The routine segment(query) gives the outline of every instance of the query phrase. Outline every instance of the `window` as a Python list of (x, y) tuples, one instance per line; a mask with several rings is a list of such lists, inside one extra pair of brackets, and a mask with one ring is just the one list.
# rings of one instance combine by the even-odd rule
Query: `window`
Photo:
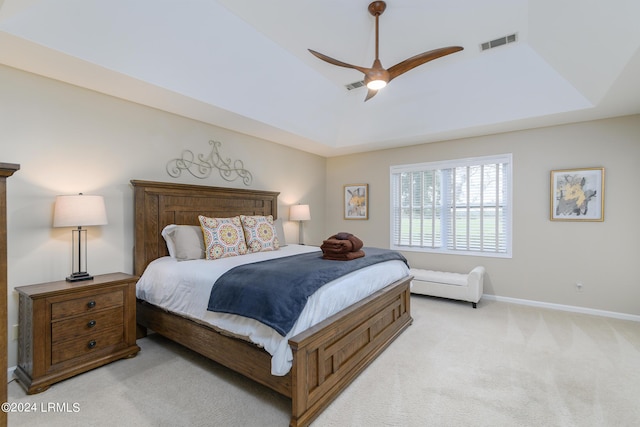
[(390, 167), (391, 183), (391, 248), (398, 250), (408, 250), (504, 257), (511, 257), (511, 154), (397, 166)]

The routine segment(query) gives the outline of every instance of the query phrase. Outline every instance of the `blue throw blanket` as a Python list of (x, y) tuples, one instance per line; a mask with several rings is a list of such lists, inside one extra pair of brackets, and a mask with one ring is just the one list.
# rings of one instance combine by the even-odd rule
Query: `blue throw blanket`
[(322, 252), (307, 253), (242, 265), (234, 268), (223, 274), (215, 283), (211, 292), (208, 307), (208, 311), (236, 314), (257, 320), (271, 327), (284, 337), (289, 332), (298, 318), (310, 296), (323, 285), (344, 275), (374, 264), (390, 260), (400, 260), (408, 264), (406, 258), (398, 252), (376, 248), (363, 248), (366, 256), (350, 261), (335, 261), (322, 259)]

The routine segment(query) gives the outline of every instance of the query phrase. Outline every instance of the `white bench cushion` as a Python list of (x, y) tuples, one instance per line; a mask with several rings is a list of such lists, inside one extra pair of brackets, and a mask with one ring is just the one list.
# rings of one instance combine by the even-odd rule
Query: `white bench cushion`
[(425, 281), (460, 286), (467, 286), (468, 274), (464, 274), (447, 272), (429, 270), (417, 269), (411, 268), (411, 274), (413, 275), (415, 280)]

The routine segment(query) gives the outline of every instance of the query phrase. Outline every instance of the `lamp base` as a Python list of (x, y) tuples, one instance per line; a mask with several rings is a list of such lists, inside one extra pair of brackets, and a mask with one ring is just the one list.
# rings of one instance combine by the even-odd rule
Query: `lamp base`
[(302, 221), (299, 221), (299, 243), (300, 245), (304, 245), (303, 228), (303, 226)]
[(76, 272), (74, 273), (73, 273), (69, 276), (66, 279), (67, 282), (75, 282), (79, 281), (90, 280), (94, 278), (86, 272)]

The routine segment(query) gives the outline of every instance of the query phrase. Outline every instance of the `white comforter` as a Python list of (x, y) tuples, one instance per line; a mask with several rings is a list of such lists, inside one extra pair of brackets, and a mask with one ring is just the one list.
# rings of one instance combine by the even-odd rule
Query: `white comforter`
[(175, 313), (204, 321), (216, 327), (243, 337), (263, 347), (272, 357), (271, 371), (273, 375), (286, 375), (291, 368), (293, 358), (288, 339), (393, 282), (409, 274), (409, 270), (402, 261), (389, 261), (364, 268), (344, 276), (325, 285), (310, 297), (299, 318), (287, 336), (283, 337), (271, 328), (255, 320), (235, 315), (207, 311), (210, 293), (215, 282), (224, 272), (238, 265), (302, 253), (320, 251), (318, 247), (298, 245), (288, 245), (277, 251), (256, 253), (210, 261), (206, 260), (179, 261), (170, 257), (160, 258), (150, 263), (137, 284), (136, 290), (138, 298)]

